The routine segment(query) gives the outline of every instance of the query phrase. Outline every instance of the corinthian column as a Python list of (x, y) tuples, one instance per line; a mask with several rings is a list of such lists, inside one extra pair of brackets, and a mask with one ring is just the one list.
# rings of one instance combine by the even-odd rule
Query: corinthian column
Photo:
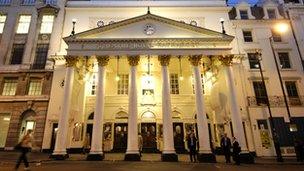
[(70, 107), (70, 103), (71, 99), (72, 91), (74, 76), (74, 67), (78, 60), (78, 58), (73, 56), (67, 56), (65, 57), (66, 61), (66, 71), (64, 85), (63, 101), (62, 106), (62, 111), (60, 115), (59, 114), (58, 130), (56, 138), (55, 147), (55, 148), (51, 156), (53, 158), (54, 158), (58, 160), (63, 160), (69, 157), (66, 151), (67, 138), (68, 130), (68, 123)]
[(200, 61), (202, 57), (201, 55), (194, 55), (189, 57), (189, 60), (193, 67), (193, 73), (195, 80), (194, 89), (195, 87), (195, 99), (196, 103), (197, 123), (198, 130), (199, 148), (198, 161), (203, 162), (208, 162), (208, 163), (212, 162), (216, 162), (216, 160), (215, 156), (212, 152), (211, 150), (209, 133), (208, 128), (208, 124), (206, 114), (206, 109), (203, 95), (202, 84), (201, 72), (199, 67)]
[(102, 147), (103, 141), (103, 121), (104, 109), (105, 89), (105, 68), (107, 65), (109, 60), (109, 56), (97, 56), (98, 66), (98, 83), (96, 97), (93, 126), (92, 138), (91, 149), (89, 155), (87, 156), (87, 160), (103, 160), (104, 156)]
[(159, 60), (161, 65), (162, 79), (162, 106), (163, 126), (163, 136), (164, 144), (162, 154), (162, 158), (161, 156), (162, 161), (178, 161), (178, 157), (176, 154), (174, 146), (173, 130), (173, 126), (171, 110), (171, 106), (170, 87), (169, 78), (168, 67), (170, 60), (171, 55), (162, 55), (158, 57), (158, 61)]
[(128, 111), (129, 109), (128, 126), (128, 133), (127, 150), (125, 156), (125, 160), (128, 161), (140, 161), (140, 157), (138, 145), (138, 138), (137, 117), (138, 113), (137, 106), (137, 90), (136, 79), (137, 81), (136, 74), (137, 68), (136, 68), (139, 62), (141, 56), (137, 55), (135, 56), (128, 56), (128, 61), (130, 66), (129, 87), (129, 104)]
[(234, 77), (232, 65), (233, 63), (233, 55), (228, 55), (224, 56), (219, 56), (219, 59), (222, 63), (224, 67), (226, 76), (226, 81), (228, 88), (228, 97), (230, 105), (231, 121), (232, 119), (233, 132), (235, 137), (239, 143), (242, 151), (241, 154), (241, 162), (246, 163), (254, 163), (254, 159), (252, 155), (249, 152), (246, 143), (246, 139), (242, 122), (242, 117), (237, 99), (237, 94), (236, 87), (234, 83), (235, 78)]

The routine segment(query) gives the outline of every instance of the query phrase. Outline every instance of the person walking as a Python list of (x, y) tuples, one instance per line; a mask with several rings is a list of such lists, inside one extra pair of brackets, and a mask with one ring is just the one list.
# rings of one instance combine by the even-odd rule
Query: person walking
[(228, 138), (226, 133), (225, 133), (221, 140), (221, 147), (223, 154), (224, 152), (226, 163), (231, 163), (231, 142), (230, 138)]
[(142, 153), (143, 143), (143, 138), (141, 134), (142, 133), (138, 133), (138, 145), (140, 156), (141, 157), (142, 157)]
[(236, 165), (240, 165), (240, 156), (241, 148), (238, 142), (234, 136), (233, 139), (233, 160), (234, 160)]
[(17, 145), (19, 150), (21, 151), (21, 154), (17, 161), (15, 168), (15, 170), (18, 170), (19, 167), (22, 161), (23, 161), (25, 166), (25, 170), (30, 170), (29, 167), (29, 165), (27, 157), (27, 153), (31, 151), (32, 145), (34, 140), (33, 139), (32, 134), (33, 130), (27, 130), (26, 134), (24, 135), (18, 145)]
[(187, 144), (189, 149), (190, 161), (192, 162), (194, 161), (195, 163), (197, 159), (196, 155), (197, 155), (196, 153), (197, 139), (194, 134), (194, 132), (191, 132), (188, 137), (187, 140)]

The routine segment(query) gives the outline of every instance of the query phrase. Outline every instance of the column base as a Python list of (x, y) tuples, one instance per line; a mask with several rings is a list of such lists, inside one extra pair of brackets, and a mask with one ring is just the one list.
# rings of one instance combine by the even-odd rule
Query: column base
[(212, 153), (199, 153), (197, 156), (197, 158), (200, 163), (216, 163), (216, 158), (214, 154)]
[(70, 157), (69, 156), (68, 154), (51, 154), (49, 158), (56, 160), (64, 160)]
[(133, 153), (129, 154), (131, 153), (127, 154), (126, 152), (124, 160), (127, 161), (140, 161), (141, 159), (140, 154), (139, 153), (135, 153), (131, 154)]
[(250, 164), (254, 164), (255, 160), (254, 162), (254, 156), (248, 152), (249, 153), (241, 153), (240, 156), (240, 161), (241, 163)]
[(86, 160), (89, 161), (102, 161), (104, 158), (104, 154), (88, 154)]
[(164, 162), (178, 162), (178, 157), (176, 153), (165, 153), (164, 155), (164, 152), (161, 156), (161, 160)]

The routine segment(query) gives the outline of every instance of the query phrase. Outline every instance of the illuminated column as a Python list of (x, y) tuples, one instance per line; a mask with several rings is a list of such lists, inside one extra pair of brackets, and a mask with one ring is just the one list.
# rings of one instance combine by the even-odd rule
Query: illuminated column
[(178, 161), (178, 157), (176, 154), (174, 146), (173, 130), (173, 126), (171, 110), (171, 106), (170, 87), (169, 78), (168, 67), (170, 60), (171, 55), (162, 55), (158, 57), (158, 61), (159, 60), (161, 65), (162, 81), (162, 106), (163, 126), (163, 138), (164, 144), (162, 154), (162, 161)]
[(230, 104), (230, 109), (231, 117), (233, 128), (233, 132), (235, 137), (239, 143), (242, 151), (241, 154), (241, 162), (247, 163), (251, 163), (255, 162), (253, 157), (249, 152), (246, 144), (246, 140), (244, 132), (244, 130), (242, 122), (242, 116), (240, 110), (240, 106), (237, 101), (237, 94), (236, 87), (234, 83), (235, 78), (234, 77), (232, 65), (234, 55), (227, 55), (225, 56), (219, 56), (219, 59), (222, 63), (224, 67), (226, 76), (226, 80), (228, 88), (228, 96)]
[(202, 83), (201, 72), (199, 67), (200, 61), (202, 57), (201, 55), (194, 55), (189, 57), (189, 60), (193, 67), (193, 73), (195, 80), (194, 88), (195, 88), (196, 111), (197, 115), (197, 124), (198, 132), (199, 148), (198, 161), (203, 162), (216, 162), (216, 160), (215, 156), (212, 152), (211, 150), (209, 133), (208, 128), (208, 124), (206, 114), (206, 109), (203, 94)]
[(103, 141), (103, 120), (104, 110), (105, 90), (105, 69), (108, 64), (109, 58), (109, 56), (97, 56), (98, 66), (98, 83), (96, 97), (93, 126), (92, 139), (91, 147), (89, 155), (87, 156), (87, 160), (103, 160), (104, 156), (102, 147)]
[(138, 145), (138, 138), (137, 117), (138, 113), (137, 106), (137, 84), (136, 86), (137, 77), (136, 79), (137, 68), (140, 58), (139, 54), (134, 56), (128, 56), (128, 61), (130, 66), (129, 87), (129, 105), (128, 130), (128, 135), (127, 150), (125, 156), (125, 160), (128, 161), (140, 161), (140, 157)]
[(69, 157), (66, 151), (67, 138), (68, 130), (68, 123), (70, 107), (72, 91), (73, 86), (74, 74), (74, 67), (76, 64), (78, 60), (78, 58), (73, 56), (67, 56), (65, 57), (66, 61), (66, 71), (64, 85), (63, 101), (62, 106), (62, 111), (60, 115), (59, 114), (58, 130), (56, 139), (55, 148), (51, 157), (56, 159), (59, 160), (63, 160)]

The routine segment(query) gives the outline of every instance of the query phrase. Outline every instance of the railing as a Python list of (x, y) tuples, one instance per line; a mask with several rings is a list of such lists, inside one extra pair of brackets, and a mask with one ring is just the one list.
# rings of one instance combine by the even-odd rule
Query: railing
[(45, 4), (48, 5), (46, 4), (53, 5), (57, 5), (57, 0), (44, 0), (44, 4)]
[(22, 5), (35, 5), (36, 1), (37, 0), (23, 0), (22, 3)]
[[(248, 98), (247, 96), (248, 105), (251, 107), (262, 106), (266, 106), (267, 104), (267, 98), (265, 97), (258, 97), (258, 98), (254, 96), (249, 96)], [(269, 96), (269, 103), (271, 107), (281, 107), (285, 106), (284, 97), (282, 96)], [(301, 96), (297, 97), (287, 97), (288, 103), (291, 106), (304, 106), (304, 96)]]
[(0, 0), (0, 5), (10, 5), (11, 4), (11, 0)]

